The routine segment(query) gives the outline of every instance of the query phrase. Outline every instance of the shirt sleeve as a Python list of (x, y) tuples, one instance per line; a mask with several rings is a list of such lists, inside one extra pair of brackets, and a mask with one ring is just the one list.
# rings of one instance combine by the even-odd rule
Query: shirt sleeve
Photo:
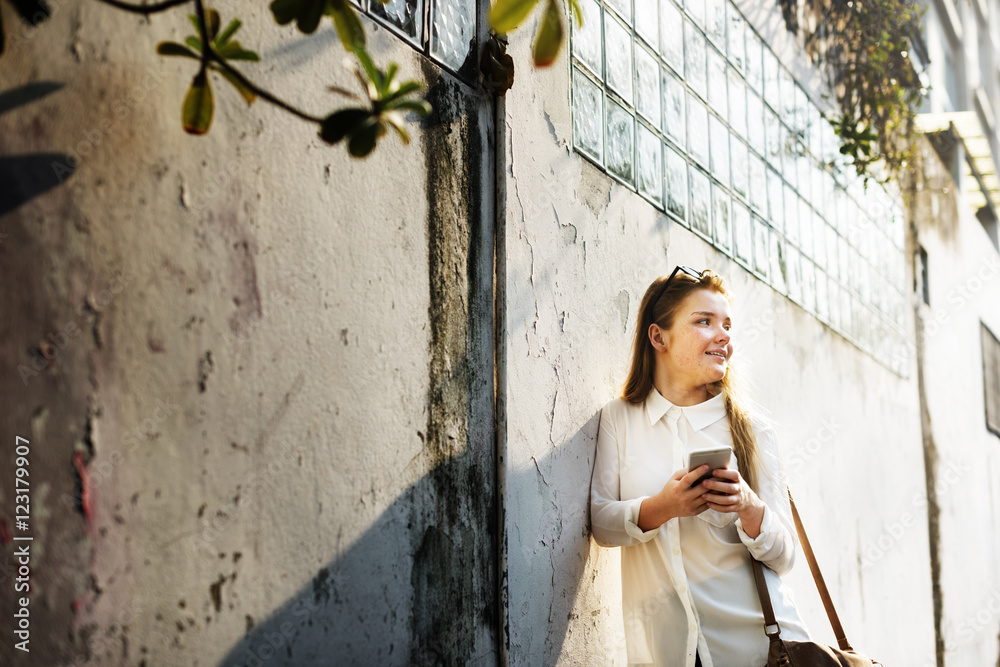
[(620, 441), (624, 436), (616, 427), (613, 411), (609, 404), (601, 412), (594, 470), (592, 474), (590, 507), (592, 532), (596, 542), (602, 546), (629, 546), (651, 540), (659, 532), (659, 527), (643, 532), (637, 525), (641, 503), (646, 497), (624, 500), (620, 500), (619, 449), (625, 443)]
[(737, 519), (736, 525), (740, 539), (747, 547), (753, 557), (765, 564), (780, 576), (786, 573), (792, 568), (795, 560), (796, 546), (794, 524), (792, 518), (786, 483), (773, 431), (768, 427), (761, 428), (755, 428), (762, 467), (758, 483), (758, 495), (765, 504), (760, 533), (756, 538), (749, 537), (742, 527), (741, 521)]

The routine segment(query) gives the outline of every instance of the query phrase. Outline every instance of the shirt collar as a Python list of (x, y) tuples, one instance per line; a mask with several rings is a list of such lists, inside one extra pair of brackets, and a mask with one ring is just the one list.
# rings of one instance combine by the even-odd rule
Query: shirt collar
[[(694, 430), (699, 431), (725, 416), (724, 396), (721, 393), (701, 403), (690, 406), (677, 406), (686, 417)], [(675, 406), (661, 395), (654, 386), (646, 399), (645, 406), (651, 426), (659, 421), (667, 412), (670, 408)]]

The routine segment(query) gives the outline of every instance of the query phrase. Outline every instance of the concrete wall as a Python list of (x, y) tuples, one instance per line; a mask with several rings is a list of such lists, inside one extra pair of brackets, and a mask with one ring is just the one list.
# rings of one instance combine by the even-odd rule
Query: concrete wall
[[(993, 276), (958, 307), (953, 291), (997, 258), (975, 222), (945, 193), (916, 201), (918, 238), (932, 256), (932, 306), (915, 310), (922, 336), (898, 341), (913, 353), (903, 375), (894, 373), (572, 151), (568, 55), (548, 70), (529, 70), (531, 26), (511, 37), (517, 76), (493, 123), (493, 104), (369, 22), (372, 54), (429, 84), (435, 111), (405, 148), (389, 137), (372, 158), (359, 163), (317, 140), (314, 128), (260, 103), (248, 111), (234, 92), (217, 83), (215, 127), (206, 139), (183, 135), (178, 118), (191, 64), (156, 58), (155, 42), (189, 34), (183, 11), (143, 20), (105, 7), (66, 1), (41, 31), (8, 46), (0, 73), (0, 264), (7, 288), (0, 292), (4, 456), (11, 456), (16, 434), (32, 441), (32, 653), (27, 657), (0, 643), (4, 664), (405, 664), (624, 665), (618, 550), (598, 548), (589, 537), (587, 507), (599, 409), (621, 389), (639, 301), (648, 282), (682, 262), (726, 275), (736, 297), (737, 359), (757, 401), (778, 427), (789, 480), (853, 644), (890, 665), (935, 665), (935, 604), (941, 618), (945, 664), (978, 666), (996, 661), (997, 518), (995, 438), (983, 428), (978, 320), (1000, 331)], [(355, 86), (329, 26), (310, 39), (274, 26), (265, 7), (218, 6), (244, 19), (243, 43), (262, 52), (258, 81), (318, 113), (342, 104), (323, 85)], [(742, 12), (804, 84), (813, 76), (771, 3), (740, 3)], [(834, 641), (804, 561), (789, 576), (805, 619), (819, 639)], [(11, 628), (14, 541), (4, 538), (0, 624)], [(14, 534), (12, 477), (0, 484), (5, 530)], [(925, 327), (941, 311), (949, 317), (930, 336)], [(43, 368), (21, 374), (40, 354)]]
[(1000, 579), (996, 571), (1000, 558), (1000, 536), (994, 528), (1000, 524), (1000, 503), (996, 482), (1000, 467), (997, 435), (987, 431), (984, 401), (981, 323), (995, 332), (1000, 328), (1000, 256), (983, 228), (961, 202), (936, 155), (928, 149), (923, 157), (927, 166), (918, 197), (916, 233), (919, 244), (927, 251), (929, 302), (919, 307), (924, 380), (934, 472), (933, 501), (938, 511), (942, 624), (945, 665), (995, 665), (1000, 655)]
[[(180, 111), (193, 63), (155, 56), (155, 42), (190, 34), (185, 8), (146, 20), (96, 3), (66, 2), (39, 31), (9, 46), (0, 66), (0, 122), (2, 321), (3, 518), (12, 532), (14, 435), (31, 440), (31, 654), (16, 653), (9, 641), (14, 590), (6, 578), (0, 596), (0, 662), (7, 664), (297, 664), (388, 664), (489, 663), (496, 662), (496, 512), (492, 340), (492, 106), (385, 31), (369, 24), (370, 50), (381, 65), (397, 60), (403, 77), (426, 81), (435, 111), (405, 148), (391, 135), (366, 162), (320, 142), (315, 128), (260, 102), (250, 110), (227, 84), (215, 81), (216, 118), (210, 135), (197, 139), (181, 132)], [(328, 20), (312, 39), (275, 25), (265, 4), (231, 3), (218, 6), (225, 20), (237, 13), (246, 25), (239, 36), (264, 62), (244, 67), (259, 83), (319, 114), (344, 105), (325, 85), (358, 88)], [(22, 378), (17, 366), (32, 363), (32, 349), (49, 356), (40, 373)], [(10, 574), (14, 544), (4, 537), (4, 572)], [(74, 152), (80, 164), (54, 172)], [(5, 24), (20, 29), (5, 5)]]
[[(790, 483), (849, 636), (855, 646), (888, 663), (918, 665), (934, 653), (934, 625), (926, 502), (918, 498), (925, 486), (915, 356), (903, 376), (897, 375), (581, 157), (572, 148), (569, 63), (561, 60), (555, 67), (518, 80), (506, 98), (504, 249), (505, 312), (503, 349), (506, 383), (502, 425), (507, 577), (506, 585), (510, 665), (625, 665), (618, 550), (601, 548), (588, 538), (588, 491), (601, 406), (619, 393), (625, 375), (638, 305), (649, 282), (680, 264), (712, 268), (727, 278), (735, 295), (737, 362), (754, 386), (753, 396), (777, 425)], [(835, 641), (804, 559), (789, 576), (805, 619), (817, 639)], [(777, 30), (783, 25), (776, 5), (759, 3), (740, 8), (778, 52), (794, 55), (795, 42)], [(511, 41), (515, 63), (528, 62), (529, 35), (519, 35)], [(797, 61), (788, 63), (807, 83), (809, 70)], [(913, 347), (911, 335), (899, 345)]]

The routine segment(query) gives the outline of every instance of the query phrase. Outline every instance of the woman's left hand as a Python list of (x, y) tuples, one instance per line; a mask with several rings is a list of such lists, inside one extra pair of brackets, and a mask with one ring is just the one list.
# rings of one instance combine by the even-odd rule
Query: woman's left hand
[(743, 530), (752, 539), (759, 535), (765, 507), (763, 502), (741, 476), (738, 470), (720, 468), (713, 471), (713, 476), (701, 483), (706, 492), (702, 497), (708, 502), (708, 508), (722, 513), (738, 513)]

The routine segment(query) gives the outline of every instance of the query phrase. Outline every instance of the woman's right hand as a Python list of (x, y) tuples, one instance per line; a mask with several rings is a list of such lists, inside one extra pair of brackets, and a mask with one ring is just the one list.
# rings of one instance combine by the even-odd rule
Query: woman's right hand
[(644, 532), (658, 527), (672, 518), (697, 515), (708, 509), (705, 489), (699, 484), (694, 484), (703, 476), (709, 473), (710, 467), (706, 464), (689, 472), (685, 469), (677, 470), (658, 493), (645, 499), (640, 506), (638, 526)]

